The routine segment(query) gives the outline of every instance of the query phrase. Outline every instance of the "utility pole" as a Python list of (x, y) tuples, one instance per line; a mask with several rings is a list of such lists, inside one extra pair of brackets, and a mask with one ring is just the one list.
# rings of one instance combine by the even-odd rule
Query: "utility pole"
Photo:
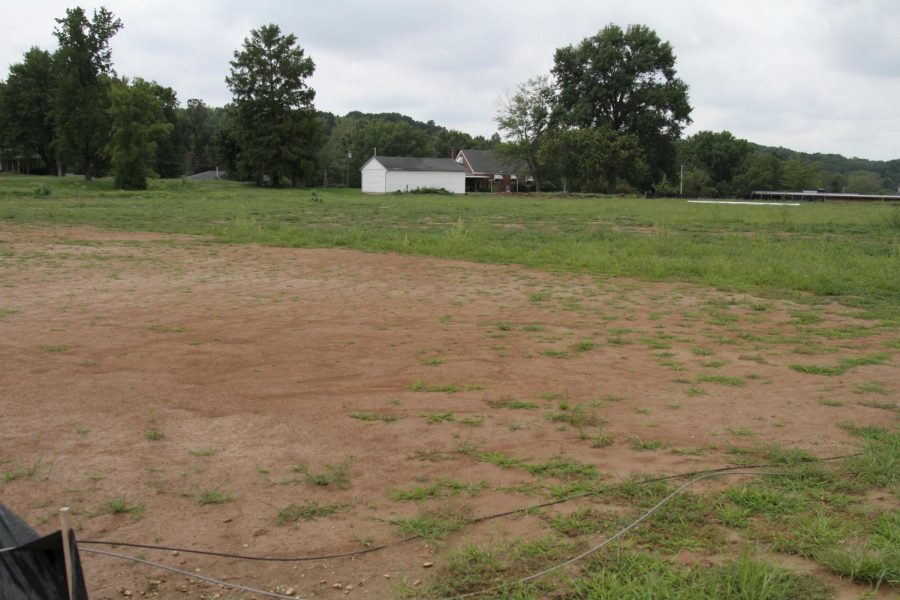
[(345, 187), (349, 189), (349, 164), (350, 160), (352, 157), (352, 151), (348, 149), (347, 153), (346, 172), (346, 178)]

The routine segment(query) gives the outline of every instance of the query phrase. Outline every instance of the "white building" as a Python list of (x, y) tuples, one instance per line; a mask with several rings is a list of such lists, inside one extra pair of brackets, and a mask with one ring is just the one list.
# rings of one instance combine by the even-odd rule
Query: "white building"
[(381, 156), (374, 156), (361, 166), (362, 182), (362, 192), (367, 193), (387, 193), (399, 191), (410, 192), (420, 188), (442, 189), (457, 194), (465, 194), (465, 167), (452, 159), (444, 158), (395, 157)]

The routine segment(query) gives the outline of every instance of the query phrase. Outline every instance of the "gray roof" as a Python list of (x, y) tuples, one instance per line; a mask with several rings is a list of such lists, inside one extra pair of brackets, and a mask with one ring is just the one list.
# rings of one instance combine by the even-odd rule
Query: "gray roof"
[(521, 166), (517, 167), (513, 165), (506, 164), (500, 160), (489, 150), (483, 150), (465, 149), (460, 151), (465, 157), (475, 173), (502, 174), (515, 173), (522, 170)]
[(460, 172), (465, 170), (463, 166), (452, 159), (446, 158), (401, 157), (376, 156), (371, 159), (376, 160), (388, 170), (425, 171)]

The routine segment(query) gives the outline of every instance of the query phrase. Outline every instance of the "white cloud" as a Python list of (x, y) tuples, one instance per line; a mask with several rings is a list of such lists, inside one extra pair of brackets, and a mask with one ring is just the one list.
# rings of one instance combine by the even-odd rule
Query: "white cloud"
[[(224, 80), (232, 54), (252, 28), (272, 21), (297, 36), (318, 67), (311, 83), (317, 90), (317, 107), (341, 114), (350, 110), (399, 112), (476, 134), (491, 135), (498, 97), (528, 78), (550, 71), (554, 50), (592, 35), (608, 23), (648, 25), (674, 46), (679, 76), (689, 84), (694, 113), (691, 131), (728, 129), (738, 136), (765, 144), (883, 159), (900, 157), (900, 29), (900, 5), (893, 0), (758, 0), (751, 2), (637, 0), (630, 2), (574, 0), (551, 3), (535, 0), (448, 3), (431, 0), (334, 0), (330, 2), (238, 1), (109, 0), (105, 3), (126, 25), (112, 43), (115, 66), (121, 75), (145, 77), (174, 88), (182, 101), (195, 96), (217, 106), (230, 99)], [(4, 34), (0, 41), (0, 67), (18, 60), (31, 45), (53, 48), (53, 18), (63, 16), (70, 3), (57, 0), (31, 0), (4, 14)]]

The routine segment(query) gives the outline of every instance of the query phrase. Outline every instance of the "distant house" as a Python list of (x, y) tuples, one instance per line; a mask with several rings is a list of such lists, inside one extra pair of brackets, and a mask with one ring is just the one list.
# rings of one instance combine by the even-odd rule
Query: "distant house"
[(512, 192), (526, 189), (526, 182), (518, 180), (523, 168), (507, 164), (500, 160), (490, 150), (479, 150), (465, 149), (459, 151), (455, 160), (464, 167), (466, 172), (465, 187), (466, 192)]
[(443, 189), (451, 193), (464, 194), (466, 190), (466, 173), (464, 167), (455, 160), (448, 158), (432, 158), (373, 156), (361, 167), (362, 181), (362, 192), (367, 193), (387, 193), (399, 191), (414, 191), (421, 188)]

